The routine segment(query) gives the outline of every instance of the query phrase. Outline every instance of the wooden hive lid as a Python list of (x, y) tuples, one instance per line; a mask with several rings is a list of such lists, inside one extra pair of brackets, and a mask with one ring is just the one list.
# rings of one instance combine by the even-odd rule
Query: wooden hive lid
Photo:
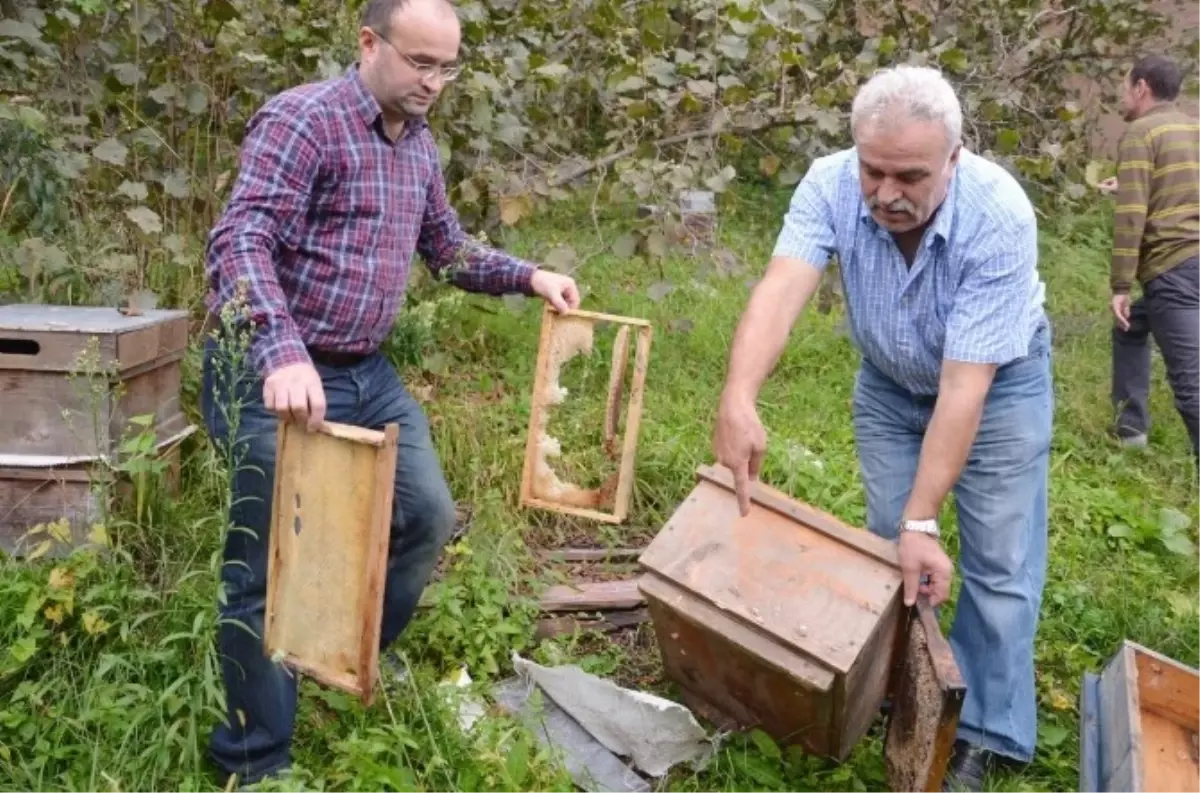
[(98, 340), (98, 365), (104, 367), (116, 361), (121, 371), (147, 363), (162, 355), (180, 357), (187, 342), (187, 312), (183, 310), (154, 309), (134, 316), (124, 315), (114, 307), (70, 306), (39, 304), (11, 304), (0, 306), (0, 369), (20, 369), (54, 371), (71, 371), (93, 336)]
[(698, 483), (639, 559), (643, 566), (720, 610), (723, 614), (767, 634), (776, 641), (839, 673), (846, 674), (892, 603), (901, 596), (902, 582), (894, 544), (863, 530), (853, 528), (760, 482), (753, 485), (751, 513), (741, 518), (731, 474), (726, 468), (703, 466), (697, 470)]

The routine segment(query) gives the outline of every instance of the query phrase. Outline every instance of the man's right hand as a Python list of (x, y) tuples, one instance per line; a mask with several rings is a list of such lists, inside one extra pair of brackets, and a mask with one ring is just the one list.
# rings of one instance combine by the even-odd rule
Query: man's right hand
[(718, 414), (714, 438), (714, 450), (718, 462), (730, 469), (734, 478), (740, 513), (743, 518), (750, 513), (750, 483), (757, 479), (766, 448), (766, 434), (752, 401), (731, 399), (722, 399)]
[(324, 422), (326, 403), (322, 382), (314, 366), (308, 363), (300, 363), (282, 367), (271, 374), (264, 381), (263, 397), (266, 409), (277, 415), (281, 420), (305, 423), (310, 431), (318, 430)]

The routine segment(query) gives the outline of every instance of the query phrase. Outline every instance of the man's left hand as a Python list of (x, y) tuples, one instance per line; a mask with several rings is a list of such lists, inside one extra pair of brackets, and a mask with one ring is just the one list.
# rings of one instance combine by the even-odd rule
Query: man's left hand
[(560, 312), (577, 308), (580, 302), (580, 297), (576, 283), (571, 277), (564, 275), (544, 270), (536, 270), (532, 278), (530, 284), (533, 291), (544, 299)]
[[(902, 574), (905, 606), (914, 605), (919, 594), (928, 598), (931, 606), (936, 607), (948, 599), (950, 591), (950, 581), (953, 574), (953, 564), (936, 539), (927, 535), (910, 531), (901, 531), (899, 540), (898, 555)], [(928, 576), (928, 583), (922, 583), (923, 576)]]
[(1122, 331), (1128, 331), (1130, 326), (1129, 320), (1131, 308), (1131, 300), (1128, 294), (1113, 295), (1111, 303), (1111, 307), (1114, 318), (1117, 325)]

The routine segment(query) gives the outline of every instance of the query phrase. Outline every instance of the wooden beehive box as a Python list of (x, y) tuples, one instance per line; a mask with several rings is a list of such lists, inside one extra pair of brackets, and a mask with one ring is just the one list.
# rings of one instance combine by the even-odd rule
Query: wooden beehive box
[(125, 433), (141, 431), (127, 423), (134, 416), (151, 415), (160, 453), (167, 454), (173, 470), (178, 441), (196, 429), (186, 421), (180, 405), (181, 362), (187, 343), (187, 314), (183, 311), (154, 310), (139, 316), (124, 316), (114, 308), (14, 304), (0, 307), (0, 548), (11, 554), (23, 553), (21, 538), (31, 527), (66, 517), (74, 533), (83, 533), (100, 512), (93, 488), (93, 464), (113, 454)]
[(1197, 742), (1200, 731), (1200, 675), (1197, 670), (1133, 642), (1125, 641), (1099, 675), (1085, 673), (1080, 698), (1080, 791), (1200, 791), (1200, 749)]
[[(115, 308), (15, 304), (0, 307), (0, 454), (40, 458), (87, 458), (111, 453), (120, 440), (131, 417), (152, 413), (160, 442), (184, 430), (187, 423), (180, 406), (181, 363), (187, 344), (187, 312), (174, 310), (154, 310), (139, 316), (124, 316)], [(86, 372), (96, 373), (89, 383)]]
[[(889, 778), (904, 780), (902, 790), (937, 785), (946, 760), (945, 733), (952, 739), (964, 690), (952, 657), (932, 617), (916, 620), (917, 609), (906, 609), (894, 543), (852, 528), (761, 483), (753, 485), (751, 513), (741, 518), (731, 475), (724, 467), (700, 467), (697, 485), (639, 559), (646, 572), (641, 583), (667, 673), (680, 687), (685, 703), (709, 719), (730, 729), (761, 728), (782, 745), (798, 744), (810, 752), (842, 761), (870, 728), (891, 688), (908, 710), (888, 728), (895, 752), (919, 750), (908, 766), (898, 758), (889, 758)], [(936, 704), (928, 714), (915, 712), (918, 699)], [(933, 687), (933, 696), (913, 696), (913, 686)]]

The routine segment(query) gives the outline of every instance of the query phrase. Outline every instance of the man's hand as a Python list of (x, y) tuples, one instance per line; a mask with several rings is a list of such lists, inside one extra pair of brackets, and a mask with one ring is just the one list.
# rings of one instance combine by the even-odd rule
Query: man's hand
[(1129, 294), (1123, 294), (1119, 295), (1113, 295), (1111, 303), (1111, 309), (1118, 327), (1123, 331), (1128, 331), (1130, 326), (1129, 320), (1131, 308), (1131, 300)]
[(1119, 186), (1118, 180), (1116, 176), (1113, 176), (1099, 182), (1096, 186), (1099, 191), (1106, 194), (1111, 194), (1117, 191)]
[[(903, 581), (905, 606), (912, 606), (916, 601), (918, 594), (928, 597), (931, 606), (937, 606), (948, 599), (953, 568), (953, 563), (943, 550), (936, 539), (928, 535), (912, 531), (901, 531), (898, 552)], [(928, 574), (929, 583), (922, 583), (922, 578)]]
[(575, 282), (571, 277), (564, 275), (544, 270), (536, 270), (533, 275), (530, 284), (533, 291), (547, 301), (559, 312), (577, 308), (580, 302), (579, 292)]
[(714, 450), (718, 462), (730, 469), (733, 474), (741, 517), (748, 516), (750, 509), (750, 483), (757, 479), (766, 448), (766, 434), (753, 403), (723, 399), (719, 409), (714, 438)]
[(326, 408), (326, 402), (321, 379), (314, 366), (306, 362), (282, 367), (265, 378), (263, 394), (265, 407), (284, 421), (306, 422), (308, 430), (315, 431), (323, 425)]

